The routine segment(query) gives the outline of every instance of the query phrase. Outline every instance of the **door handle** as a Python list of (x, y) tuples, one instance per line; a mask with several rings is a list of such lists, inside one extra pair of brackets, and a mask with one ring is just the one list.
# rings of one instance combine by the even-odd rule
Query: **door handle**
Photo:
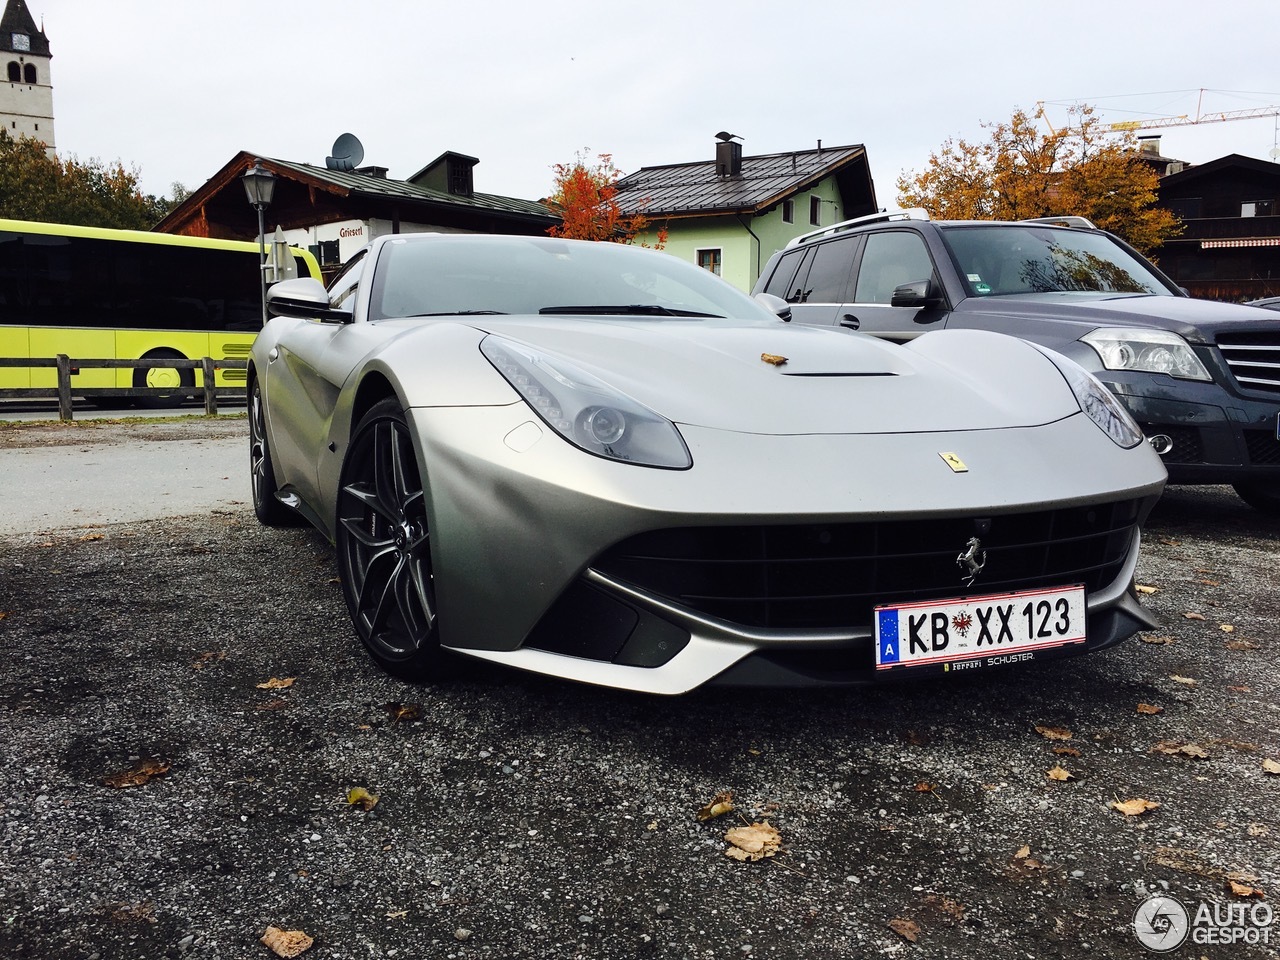
[(848, 329), (857, 330), (860, 328), (860, 320), (855, 316), (851, 314), (844, 314), (839, 321), (839, 325)]

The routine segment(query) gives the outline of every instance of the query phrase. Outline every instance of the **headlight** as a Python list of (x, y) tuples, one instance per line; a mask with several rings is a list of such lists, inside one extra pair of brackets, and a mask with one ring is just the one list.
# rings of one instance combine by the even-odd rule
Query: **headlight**
[(1200, 360), (1183, 338), (1171, 332), (1136, 328), (1100, 328), (1085, 335), (1082, 340), (1090, 345), (1099, 355), (1105, 368), (1111, 370), (1131, 370), (1166, 374), (1179, 378), (1208, 381), (1211, 377)]
[(683, 469), (693, 465), (688, 449), (674, 424), (567, 361), (493, 335), (482, 340), (480, 350), (546, 424), (578, 447), (599, 457), (648, 466)]
[(1032, 344), (1054, 363), (1072, 390), (1082, 411), (1088, 416), (1118, 445), (1126, 449), (1134, 447), (1143, 441), (1144, 437), (1136, 422), (1116, 397), (1091, 374), (1073, 360), (1042, 347)]

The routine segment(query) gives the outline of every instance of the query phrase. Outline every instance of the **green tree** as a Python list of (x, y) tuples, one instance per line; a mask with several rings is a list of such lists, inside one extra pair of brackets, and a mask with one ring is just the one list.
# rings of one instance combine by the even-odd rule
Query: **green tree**
[(0, 130), (0, 217), (15, 219), (144, 230), (158, 222), (174, 206), (171, 201), (144, 194), (138, 186), (138, 169), (126, 170), (122, 163), (106, 164), (96, 159), (84, 162), (73, 157), (65, 159), (49, 155), (42, 142), (28, 137), (12, 138), (6, 131)]
[(1092, 106), (1080, 105), (1072, 108), (1067, 128), (1040, 130), (1041, 112), (1033, 116), (1016, 109), (1009, 122), (982, 125), (991, 132), (988, 142), (978, 143), (949, 139), (931, 156), (924, 172), (905, 171), (898, 179), (899, 203), (905, 207), (922, 207), (941, 219), (989, 219), (1012, 220), (1036, 217), (1081, 215), (1148, 254), (1182, 230), (1180, 221), (1169, 211), (1156, 206), (1158, 176), (1154, 168), (1139, 157), (1134, 131), (1112, 131), (1099, 121)]

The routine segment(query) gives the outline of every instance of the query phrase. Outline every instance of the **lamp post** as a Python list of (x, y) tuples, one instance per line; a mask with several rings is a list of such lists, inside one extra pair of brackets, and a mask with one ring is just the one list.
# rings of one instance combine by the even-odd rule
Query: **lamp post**
[(264, 327), (268, 320), (266, 298), (266, 253), (264, 211), (271, 204), (275, 185), (275, 176), (268, 170), (262, 167), (260, 161), (255, 160), (254, 166), (243, 174), (242, 180), (249, 203), (257, 209), (259, 243), (260, 247), (260, 281), (262, 305), (262, 319)]

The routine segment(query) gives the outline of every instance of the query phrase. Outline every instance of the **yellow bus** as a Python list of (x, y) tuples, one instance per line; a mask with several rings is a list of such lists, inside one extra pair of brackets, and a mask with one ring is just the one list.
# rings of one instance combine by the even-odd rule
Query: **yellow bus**
[[(63, 353), (73, 361), (95, 359), (244, 359), (263, 321), (258, 243), (0, 219), (0, 358), (51, 358)], [(175, 395), (139, 398), (140, 406), (172, 405), (203, 383), (201, 370), (158, 367), (147, 370), (85, 368), (72, 375), (72, 388), (175, 387)], [(44, 388), (57, 386), (54, 368), (0, 367), (0, 388)], [(292, 248), (275, 280), (295, 276), (322, 277), (312, 253)], [(218, 369), (217, 386), (244, 385), (244, 369)]]

